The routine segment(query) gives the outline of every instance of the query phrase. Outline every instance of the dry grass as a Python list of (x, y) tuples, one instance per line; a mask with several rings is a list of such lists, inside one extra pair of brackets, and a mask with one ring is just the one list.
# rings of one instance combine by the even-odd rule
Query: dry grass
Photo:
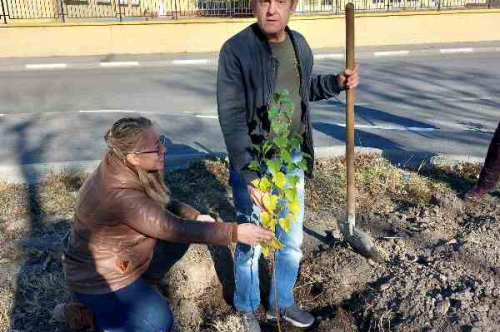
[(4, 236), (7, 232), (10, 238), (19, 238), (26, 235), (27, 232), (33, 233), (48, 226), (41, 222), (41, 218), (46, 221), (50, 219), (43, 216), (64, 216), (68, 219), (71, 218), (76, 200), (78, 190), (88, 175), (80, 173), (74, 173), (64, 172), (59, 174), (49, 173), (44, 182), (34, 185), (8, 185), (5, 183), (0, 183), (0, 229)]
[(9, 289), (4, 288), (0, 288), (0, 332), (5, 332), (9, 331), (10, 327), (11, 315), (11, 311), (14, 301), (14, 296), (13, 292)]
[[(421, 175), (417, 171), (398, 168), (385, 159), (372, 155), (358, 155), (355, 161), (356, 195), (356, 204), (358, 209), (378, 212), (392, 210), (395, 204), (410, 204), (415, 205), (428, 204), (435, 193), (449, 191), (450, 187), (443, 183)], [(312, 208), (322, 209), (318, 204), (323, 203), (327, 209), (332, 205), (338, 207), (345, 208), (346, 194), (346, 175), (345, 158), (338, 158), (333, 160), (319, 160), (316, 165), (315, 178), (308, 182), (307, 198), (306, 203), (312, 204)]]
[(242, 322), (240, 317), (236, 315), (230, 315), (224, 320), (218, 320), (214, 322), (213, 326), (216, 332), (227, 332), (244, 331), (244, 326)]

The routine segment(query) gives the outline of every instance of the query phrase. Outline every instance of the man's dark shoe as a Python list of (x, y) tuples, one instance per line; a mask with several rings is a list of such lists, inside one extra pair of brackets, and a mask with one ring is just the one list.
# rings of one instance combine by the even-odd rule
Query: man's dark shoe
[(261, 332), (260, 325), (258, 320), (253, 312), (240, 312), (240, 316), (242, 320), (242, 322), (245, 328), (244, 332)]
[[(282, 318), (289, 322), (294, 326), (303, 328), (311, 326), (315, 320), (313, 316), (309, 313), (305, 311), (301, 310), (301, 309), (294, 305), (294, 306), (287, 308), (281, 309), (280, 312)], [(269, 310), (266, 316), (268, 321), (276, 321), (276, 316), (274, 310)]]

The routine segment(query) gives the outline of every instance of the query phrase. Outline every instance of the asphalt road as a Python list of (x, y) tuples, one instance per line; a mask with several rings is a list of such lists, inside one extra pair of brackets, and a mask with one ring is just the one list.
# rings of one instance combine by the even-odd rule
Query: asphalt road
[[(44, 70), (0, 72), (0, 129), (2, 140), (0, 147), (0, 166), (38, 163), (97, 160), (106, 149), (102, 137), (109, 126), (119, 117), (142, 114), (158, 122), (169, 141), (168, 147), (170, 155), (198, 152), (224, 152), (225, 148), (218, 123), (215, 100), (216, 66), (177, 66), (146, 68), (126, 68), (71, 70)], [(359, 59), (363, 81), (357, 90), (356, 105), (356, 146), (420, 152), (455, 154), (484, 157), (489, 142), (500, 118), (500, 53), (488, 53)], [(344, 145), (344, 95), (336, 99), (314, 103), (312, 109), (315, 142), (316, 146)], [(319, 74), (338, 72), (343, 62), (339, 60), (322, 60), (315, 63), (315, 72)]]

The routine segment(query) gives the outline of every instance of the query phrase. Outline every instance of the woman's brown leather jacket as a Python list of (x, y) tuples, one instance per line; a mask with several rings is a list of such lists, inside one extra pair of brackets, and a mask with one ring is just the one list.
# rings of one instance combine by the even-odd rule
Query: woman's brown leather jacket
[(101, 294), (117, 290), (130, 284), (142, 275), (148, 268), (157, 239), (171, 242), (188, 243), (202, 243), (225, 246), (236, 239), (237, 223), (215, 223), (194, 221), (200, 213), (187, 204), (172, 200), (165, 211), (156, 201), (148, 197), (135, 172), (114, 156), (107, 154), (99, 166), (81, 188), (71, 229), (65, 240), (65, 250), (63, 260), (63, 265), (68, 285), (72, 291), (89, 294)]

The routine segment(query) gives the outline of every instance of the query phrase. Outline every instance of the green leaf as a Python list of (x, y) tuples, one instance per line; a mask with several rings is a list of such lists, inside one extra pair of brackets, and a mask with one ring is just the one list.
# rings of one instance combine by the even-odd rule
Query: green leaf
[(254, 160), (250, 162), (248, 166), (249, 169), (255, 171), (260, 171), (260, 165), (258, 161)]
[(272, 179), (275, 185), (280, 189), (284, 189), (284, 188), (286, 184), (286, 178), (285, 174), (281, 172), (277, 172), (273, 177), (273, 179)]
[(303, 158), (313, 159), (312, 158), (312, 156), (310, 154), (303, 152), (301, 154)]
[(268, 160), (267, 159), (266, 164), (270, 172), (273, 176), (281, 170), (282, 162), (278, 159), (271, 159), (273, 160)]
[(263, 146), (262, 151), (262, 152), (265, 156), (273, 146), (273, 142), (271, 141), (266, 141)]
[(284, 137), (288, 135), (285, 135), (285, 134), (288, 129), (288, 125), (286, 123), (278, 122), (273, 122), (271, 125), (273, 132), (279, 137)]
[(291, 164), (292, 160), (291, 159), (291, 155), (288, 151), (284, 150), (281, 150), (280, 152), (280, 156), (282, 160), (284, 160), (287, 164)]
[(292, 176), (287, 176), (287, 182), (295, 189), (300, 181), (300, 177), (296, 175), (290, 175)]
[(295, 171), (298, 168), (294, 165), (296, 164), (290, 163), (287, 166), (287, 173), (291, 173)]
[(256, 151), (260, 153), (261, 151), (262, 153), (262, 147), (258, 144), (254, 144), (253, 146)]
[(283, 100), (282, 103), (284, 105), (287, 110), (286, 114), (290, 117), (293, 115), (294, 109), (294, 103), (289, 99), (285, 99), (287, 100)]
[(286, 89), (284, 89), (280, 91), (280, 98), (285, 98), (289, 97), (290, 94), (288, 90)]
[(293, 201), (297, 199), (297, 190), (294, 186), (293, 188), (289, 188), (284, 190), (285, 196), (288, 201)]
[(286, 149), (289, 141), (288, 139), (289, 138), (282, 137), (274, 139), (274, 143), (281, 149)]
[(251, 183), (255, 188), (259, 188), (260, 180), (259, 178), (252, 180)]
[(271, 121), (278, 117), (280, 113), (278, 108), (274, 106), (273, 106), (269, 108), (268, 115), (270, 121)]
[(308, 160), (304, 159), (302, 160), (301, 160), (297, 166), (301, 169), (305, 171), (307, 171), (308, 168), (307, 161)]
[(281, 92), (275, 92), (273, 95), (273, 100), (275, 104), (279, 104), (281, 97)]
[(296, 138), (294, 138), (289, 140), (289, 143), (292, 148), (293, 149), (297, 149), (299, 148), (301, 144), (301, 140)]

